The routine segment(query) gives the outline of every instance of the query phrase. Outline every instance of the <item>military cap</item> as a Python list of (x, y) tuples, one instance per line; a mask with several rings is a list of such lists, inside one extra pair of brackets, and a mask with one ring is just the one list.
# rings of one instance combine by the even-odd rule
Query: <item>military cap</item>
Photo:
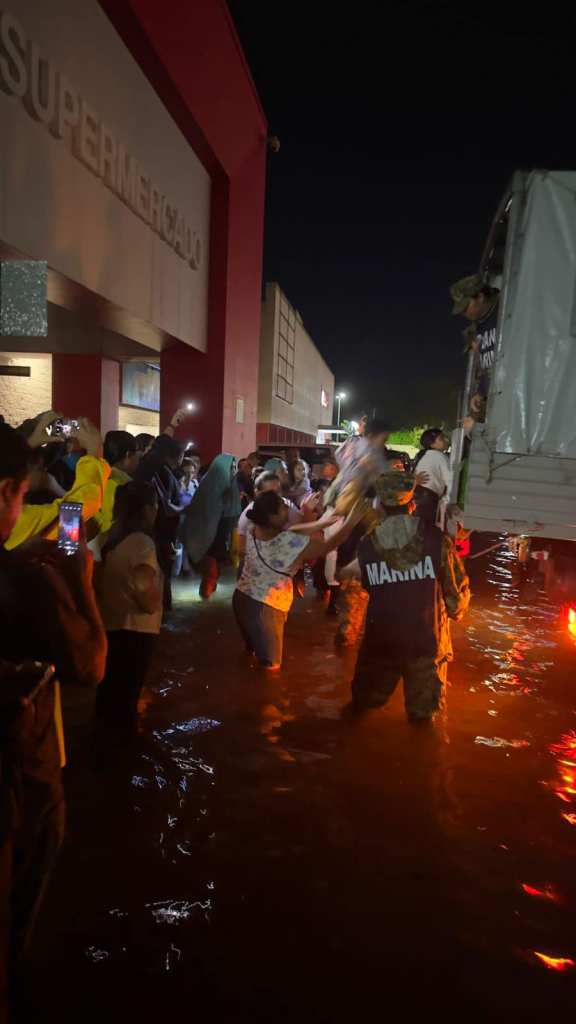
[(477, 274), (467, 276), (459, 280), (451, 286), (450, 291), (454, 304), (452, 311), (453, 315), (458, 315), (463, 313), (472, 299), (480, 293), (485, 285), (485, 283), (481, 275)]
[(415, 482), (414, 475), (397, 471), (392, 471), (390, 473), (380, 476), (373, 486), (382, 506), (398, 506), (407, 505), (412, 499), (414, 494)]

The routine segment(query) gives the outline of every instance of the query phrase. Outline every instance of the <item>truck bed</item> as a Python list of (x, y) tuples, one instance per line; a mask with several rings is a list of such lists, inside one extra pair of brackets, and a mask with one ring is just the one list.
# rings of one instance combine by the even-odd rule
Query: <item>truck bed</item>
[(466, 528), (480, 531), (517, 534), (576, 541), (576, 459), (559, 458), (544, 456), (491, 453), (485, 440), (484, 427), (476, 425), (471, 447), (464, 520)]

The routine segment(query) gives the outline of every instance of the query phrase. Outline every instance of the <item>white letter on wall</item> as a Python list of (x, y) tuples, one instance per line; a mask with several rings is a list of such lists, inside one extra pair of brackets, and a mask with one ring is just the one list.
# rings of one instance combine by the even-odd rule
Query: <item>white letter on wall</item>
[(103, 121), (100, 126), (99, 170), (98, 172), (107, 187), (116, 192), (117, 172), (117, 141)]
[(75, 151), (80, 108), (78, 93), (60, 72), (58, 78), (58, 100), (56, 116), (53, 132), (59, 138), (64, 139), (68, 136)]
[(26, 37), (23, 29), (19, 22), (9, 14), (0, 13), (0, 87), (6, 92), (20, 98), (24, 97), (28, 87), (26, 66), (24, 55), (26, 48)]
[(53, 121), (55, 113), (56, 92), (55, 85), (55, 72), (51, 63), (47, 58), (43, 58), (37, 45), (32, 43), (29, 49), (28, 59), (29, 69), (29, 88), (28, 99), (25, 105), (32, 117), (44, 124), (51, 125)]
[(162, 233), (162, 221), (163, 195), (155, 184), (151, 182), (150, 185), (150, 224), (154, 231), (161, 235)]
[(91, 171), (98, 176), (99, 173), (99, 129), (98, 116), (90, 106), (82, 99), (80, 117), (79, 148), (78, 150), (80, 158)]
[(119, 197), (133, 210), (135, 207), (135, 197), (136, 163), (123, 145), (119, 143), (118, 147), (117, 170), (117, 180), (116, 184)]

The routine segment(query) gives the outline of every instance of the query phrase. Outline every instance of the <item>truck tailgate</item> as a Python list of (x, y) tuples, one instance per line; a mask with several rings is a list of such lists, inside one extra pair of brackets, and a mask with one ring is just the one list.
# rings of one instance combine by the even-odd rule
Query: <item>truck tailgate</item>
[(491, 532), (522, 534), (576, 541), (576, 459), (568, 459), (526, 454), (517, 456), (506, 453), (491, 452), (486, 442), (483, 428), (477, 425), (471, 447), (465, 508), (465, 528)]

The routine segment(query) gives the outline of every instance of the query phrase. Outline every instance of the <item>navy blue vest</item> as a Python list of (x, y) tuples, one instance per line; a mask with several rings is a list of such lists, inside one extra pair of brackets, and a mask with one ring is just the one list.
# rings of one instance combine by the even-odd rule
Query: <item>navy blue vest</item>
[(365, 642), (370, 648), (388, 658), (413, 659), (420, 657), (434, 657), (437, 651), (438, 633), (437, 611), (443, 535), (435, 526), (425, 524), (423, 528), (423, 544), (421, 559), (407, 570), (394, 569), (383, 560), (369, 535), (362, 540), (358, 554), (362, 575), (363, 586), (369, 594), (366, 625)]

